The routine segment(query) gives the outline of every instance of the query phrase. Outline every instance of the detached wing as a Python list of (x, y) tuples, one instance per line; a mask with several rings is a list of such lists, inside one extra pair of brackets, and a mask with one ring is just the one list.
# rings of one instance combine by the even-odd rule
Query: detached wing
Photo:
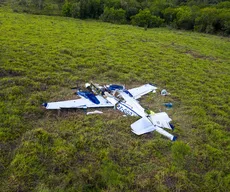
[(158, 88), (150, 84), (145, 84), (145, 85), (135, 88), (129, 89), (128, 91), (132, 94), (135, 99), (139, 99), (140, 97), (148, 93), (157, 89)]
[(85, 98), (82, 98), (74, 100), (61, 101), (57, 102), (44, 103), (43, 106), (45, 106), (47, 110), (48, 109), (58, 109), (67, 108), (65, 109), (72, 108), (89, 108), (106, 107), (114, 107), (114, 105), (109, 102), (101, 96), (98, 95), (97, 98), (100, 102), (99, 104), (96, 104)]

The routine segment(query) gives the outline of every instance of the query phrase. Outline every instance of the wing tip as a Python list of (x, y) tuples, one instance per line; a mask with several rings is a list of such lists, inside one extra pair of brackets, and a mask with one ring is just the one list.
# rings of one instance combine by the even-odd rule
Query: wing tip
[(152, 83), (147, 83), (152, 86), (154, 86), (157, 90), (157, 85)]
[(134, 130), (132, 130), (133, 133), (137, 135), (140, 135), (143, 134)]
[(48, 105), (48, 103), (44, 102), (46, 103), (42, 103), (42, 107), (43, 106), (46, 108)]
[(177, 139), (177, 137), (175, 136), (173, 136), (172, 141), (176, 141)]

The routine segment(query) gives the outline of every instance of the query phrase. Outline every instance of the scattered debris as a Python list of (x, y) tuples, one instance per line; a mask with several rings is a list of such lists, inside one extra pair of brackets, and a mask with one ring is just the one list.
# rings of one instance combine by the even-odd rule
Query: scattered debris
[(164, 105), (167, 109), (171, 109), (173, 106), (173, 104), (171, 103), (164, 103)]
[(161, 95), (164, 96), (170, 95), (169, 91), (168, 93), (166, 89), (164, 89), (161, 91)]
[(96, 110), (94, 111), (85, 113), (88, 115), (93, 114), (102, 114), (104, 112)]

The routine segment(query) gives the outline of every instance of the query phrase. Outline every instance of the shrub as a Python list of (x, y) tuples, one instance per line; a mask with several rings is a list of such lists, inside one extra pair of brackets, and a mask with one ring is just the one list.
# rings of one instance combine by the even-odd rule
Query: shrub
[(195, 20), (195, 26), (194, 28), (196, 31), (210, 33), (214, 33), (215, 31), (215, 27), (214, 27), (217, 22), (217, 9), (213, 7), (209, 7), (201, 10), (201, 14)]
[(104, 10), (104, 12), (101, 16), (100, 18), (102, 21), (114, 23), (118, 23), (122, 24), (126, 23), (126, 11), (122, 9), (118, 9), (110, 8), (106, 7)]
[(165, 0), (155, 0), (151, 5), (149, 9), (150, 9), (151, 13), (152, 13), (157, 16), (162, 17), (163, 17), (162, 9), (163, 10), (167, 8), (167, 7), (171, 7), (172, 5), (169, 1)]
[(215, 6), (217, 7), (215, 8), (230, 8), (230, 2), (228, 1), (223, 1), (225, 2), (221, 2)]
[(72, 14), (71, 13), (72, 5), (66, 0), (65, 3), (62, 8), (62, 12), (63, 16), (70, 17), (71, 17)]
[(164, 21), (164, 20), (159, 17), (155, 16), (152, 15), (150, 11), (151, 10), (146, 9), (144, 10), (140, 10), (140, 12), (136, 15), (131, 17), (132, 21), (131, 19), (132, 25), (136, 25), (142, 27), (149, 28), (153, 27), (157, 27), (161, 26)]
[(136, 15), (137, 13), (138, 15), (138, 9), (135, 7), (128, 7), (126, 10), (126, 17), (128, 21), (130, 21), (132, 16)]
[(226, 9), (221, 9), (218, 11), (219, 13), (217, 17), (218, 17), (218, 24), (220, 25), (216, 26), (220, 28), (215, 30), (219, 30), (224, 31), (222, 32), (226, 35), (229, 35), (230, 33), (230, 11)]
[(177, 28), (184, 29), (193, 29), (194, 27), (194, 22), (195, 18), (193, 16), (192, 9), (191, 11), (190, 7), (184, 6), (180, 6), (182, 7), (177, 8), (176, 19), (176, 24)]
[(73, 3), (71, 7), (71, 16), (75, 18), (80, 18), (80, 4), (78, 1), (77, 3)]
[(177, 9), (170, 7), (167, 8), (162, 11), (163, 15), (164, 18), (166, 23), (169, 24), (171, 23), (176, 19)]

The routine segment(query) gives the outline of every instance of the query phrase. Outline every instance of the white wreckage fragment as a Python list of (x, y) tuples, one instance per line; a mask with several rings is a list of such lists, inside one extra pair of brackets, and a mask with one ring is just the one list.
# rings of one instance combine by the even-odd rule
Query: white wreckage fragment
[(88, 115), (95, 114), (102, 114), (104, 112), (96, 110), (94, 111), (89, 112), (85, 113)]

